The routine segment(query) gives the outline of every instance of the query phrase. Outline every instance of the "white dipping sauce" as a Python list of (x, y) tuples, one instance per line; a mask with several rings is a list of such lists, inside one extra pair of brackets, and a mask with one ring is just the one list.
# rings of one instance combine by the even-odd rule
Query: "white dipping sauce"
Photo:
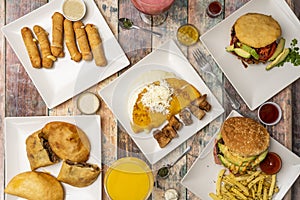
[(84, 3), (83, 0), (65, 0), (62, 8), (64, 16), (68, 19), (72, 21), (76, 21), (82, 19), (85, 14), (86, 8)]
[(84, 92), (86, 93), (81, 94), (78, 99), (77, 102), (78, 109), (84, 114), (93, 114), (97, 112), (100, 106), (100, 101), (96, 95), (92, 93), (88, 92)]

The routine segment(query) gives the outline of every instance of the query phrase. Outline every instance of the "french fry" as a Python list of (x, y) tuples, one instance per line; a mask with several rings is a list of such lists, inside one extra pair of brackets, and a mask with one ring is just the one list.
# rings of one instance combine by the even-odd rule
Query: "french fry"
[(107, 61), (105, 55), (102, 42), (100, 35), (96, 26), (92, 24), (87, 24), (85, 28), (88, 38), (89, 43), (91, 48), (94, 59), (97, 66), (105, 66), (107, 65)]
[(54, 61), (57, 59), (51, 54), (50, 43), (48, 37), (48, 33), (40, 26), (39, 25), (35, 25), (33, 28), (35, 35), (37, 36), (41, 51), (42, 59), (42, 67), (47, 68), (52, 68), (53, 64), (53, 60)]
[(221, 171), (219, 172), (217, 181), (216, 186), (216, 192), (218, 196), (221, 195), (221, 184), (223, 176), (226, 170), (225, 169), (221, 169), (223, 170), (219, 170)]
[(216, 194), (212, 193), (209, 193), (209, 196), (214, 200), (222, 200), (222, 198), (219, 198)]
[(245, 195), (249, 196), (249, 192), (248, 188), (244, 186), (244, 185), (237, 181), (233, 178), (229, 178), (228, 181), (233, 185), (238, 187)]
[(36, 43), (36, 41), (33, 36), (33, 34), (30, 28), (26, 27), (24, 27), (21, 29), (21, 33), (27, 52), (29, 57), (32, 65), (35, 68), (41, 68), (41, 60), (39, 51), (38, 47)]
[(276, 181), (276, 174), (275, 174), (271, 176), (271, 180), (272, 178), (270, 188), (269, 190), (268, 197), (271, 198), (274, 192), (274, 189)]
[(250, 188), (255, 185), (256, 188), (256, 183), (257, 183), (261, 180), (265, 179), (267, 177), (265, 176), (259, 176), (253, 180), (248, 184), (248, 188)]
[(250, 181), (251, 181), (261, 173), (261, 171), (257, 171), (253, 173), (252, 173), (250, 177), (246, 179), (248, 180), (246, 180), (248, 184)]
[(82, 55), (79, 51), (77, 47), (76, 41), (75, 39), (75, 35), (73, 27), (73, 22), (65, 18), (64, 23), (65, 39), (66, 45), (72, 60), (76, 61), (77, 62), (81, 61), (82, 57)]
[(236, 176), (232, 173), (226, 174), (225, 170), (222, 169), (218, 174), (218, 177), (216, 183), (216, 194), (210, 193), (210, 197), (215, 200), (220, 199), (228, 199), (232, 200), (236, 199), (259, 200), (263, 199), (264, 200), (268, 200), (272, 199), (272, 196), (280, 190), (276, 185), (276, 175), (267, 175), (261, 171), (251, 172), (247, 172), (247, 174)]

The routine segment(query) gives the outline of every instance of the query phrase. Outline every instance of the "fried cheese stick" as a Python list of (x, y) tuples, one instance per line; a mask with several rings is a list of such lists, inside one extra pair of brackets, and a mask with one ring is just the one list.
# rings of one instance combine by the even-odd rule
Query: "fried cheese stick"
[(92, 24), (87, 24), (85, 28), (86, 32), (87, 33), (89, 42), (95, 62), (97, 66), (105, 66), (107, 65), (107, 61), (105, 56), (102, 41), (100, 35), (96, 26)]
[(40, 47), (42, 58), (42, 67), (47, 68), (52, 68), (53, 64), (53, 60), (54, 61), (57, 59), (51, 54), (50, 43), (48, 37), (48, 33), (40, 26), (39, 25), (35, 25), (33, 28), (34, 32), (38, 39)]
[(75, 36), (73, 28), (73, 22), (65, 18), (64, 23), (65, 39), (66, 45), (70, 54), (72, 60), (79, 62), (82, 58), (82, 56), (77, 47), (76, 40), (75, 41)]
[(21, 30), (21, 34), (26, 48), (28, 54), (32, 65), (35, 68), (41, 68), (41, 60), (38, 47), (36, 43), (36, 41), (33, 36), (31, 29), (27, 27), (23, 27)]
[(81, 51), (83, 60), (89, 61), (92, 60), (93, 57), (91, 52), (88, 40), (85, 29), (84, 25), (81, 21), (77, 21), (73, 23), (74, 32), (75, 32), (76, 39), (78, 43), (80, 51)]
[(51, 52), (53, 56), (58, 57), (64, 57), (63, 46), (63, 34), (64, 30), (63, 29), (64, 17), (61, 13), (57, 12), (55, 12), (52, 16), (52, 37)]

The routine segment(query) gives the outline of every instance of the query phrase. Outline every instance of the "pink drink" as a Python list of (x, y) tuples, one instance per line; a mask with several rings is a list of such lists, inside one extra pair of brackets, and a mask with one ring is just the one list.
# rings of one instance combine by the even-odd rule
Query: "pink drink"
[(151, 15), (157, 15), (162, 13), (168, 10), (171, 6), (174, 1), (175, 0), (131, 0), (134, 5), (140, 12)]

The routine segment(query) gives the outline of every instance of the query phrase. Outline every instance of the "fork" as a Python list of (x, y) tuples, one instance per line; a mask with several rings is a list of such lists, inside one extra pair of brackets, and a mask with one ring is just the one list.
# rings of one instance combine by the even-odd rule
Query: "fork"
[(230, 102), (231, 106), (235, 109), (240, 109), (240, 105), (238, 101), (230, 95), (224, 87), (220, 82), (216, 76), (213, 72), (211, 68), (211, 66), (209, 62), (208, 62), (206, 58), (200, 50), (201, 49), (196, 49), (193, 53), (193, 55), (196, 61), (199, 66), (199, 70), (203, 73), (205, 73), (209, 74), (214, 77), (214, 78), (217, 82), (217, 83), (222, 89), (226, 96)]

